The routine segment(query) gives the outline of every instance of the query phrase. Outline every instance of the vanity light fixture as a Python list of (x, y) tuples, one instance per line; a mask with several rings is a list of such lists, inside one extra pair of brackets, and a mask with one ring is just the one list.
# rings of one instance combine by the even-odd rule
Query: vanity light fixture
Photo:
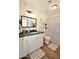
[(31, 13), (32, 13), (32, 11), (26, 10), (26, 12)]

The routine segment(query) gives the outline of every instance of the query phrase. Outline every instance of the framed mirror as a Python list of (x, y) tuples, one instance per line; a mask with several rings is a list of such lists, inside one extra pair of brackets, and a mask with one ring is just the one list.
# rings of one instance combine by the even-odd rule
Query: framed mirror
[(35, 18), (25, 16), (21, 16), (22, 23), (22, 27), (25, 28), (33, 28), (37, 27), (37, 19)]

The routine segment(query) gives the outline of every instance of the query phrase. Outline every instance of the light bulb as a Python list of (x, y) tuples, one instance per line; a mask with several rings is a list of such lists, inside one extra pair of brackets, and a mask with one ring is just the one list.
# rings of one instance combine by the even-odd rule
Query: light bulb
[(52, 5), (52, 9), (56, 9), (57, 7), (56, 3), (55, 5)]

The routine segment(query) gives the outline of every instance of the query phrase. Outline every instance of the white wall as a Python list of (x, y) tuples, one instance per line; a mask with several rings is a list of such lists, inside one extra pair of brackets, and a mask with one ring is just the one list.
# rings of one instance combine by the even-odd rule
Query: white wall
[(58, 16), (56, 17), (51, 17), (47, 19), (47, 24), (48, 22), (47, 28), (48, 26), (47, 34), (52, 38), (51, 41), (54, 42), (59, 45), (60, 43), (60, 17)]
[(28, 10), (32, 11), (32, 14), (30, 14), (26, 13), (26, 16), (31, 16), (29, 17), (37, 18), (37, 30), (39, 31), (43, 31), (44, 29), (44, 24), (46, 19), (46, 15), (45, 15), (40, 11), (37, 9), (38, 7), (35, 8), (35, 5), (37, 4), (33, 4), (33, 2), (29, 0), (27, 0), (26, 3), (26, 10)]
[(37, 19), (37, 30), (39, 31), (43, 31), (44, 29), (44, 23), (46, 19), (45, 15), (37, 10), (35, 8), (34, 10), (32, 6), (26, 6), (26, 10), (29, 10), (30, 9), (33, 13), (30, 14), (26, 13), (26, 16), (32, 17)]

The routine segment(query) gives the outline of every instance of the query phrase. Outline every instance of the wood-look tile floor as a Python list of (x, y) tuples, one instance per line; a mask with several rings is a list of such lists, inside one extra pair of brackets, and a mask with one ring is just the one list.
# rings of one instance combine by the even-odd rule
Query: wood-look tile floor
[[(60, 59), (60, 47), (55, 51), (53, 51), (47, 47), (49, 45), (44, 44), (44, 46), (40, 48), (47, 54), (41, 59)], [(24, 57), (26, 58), (21, 58), (24, 59), (30, 59), (30, 57)]]
[(60, 48), (59, 48), (55, 51), (53, 51), (46, 46), (48, 45), (44, 45), (41, 49), (47, 54), (41, 59), (60, 59)]

